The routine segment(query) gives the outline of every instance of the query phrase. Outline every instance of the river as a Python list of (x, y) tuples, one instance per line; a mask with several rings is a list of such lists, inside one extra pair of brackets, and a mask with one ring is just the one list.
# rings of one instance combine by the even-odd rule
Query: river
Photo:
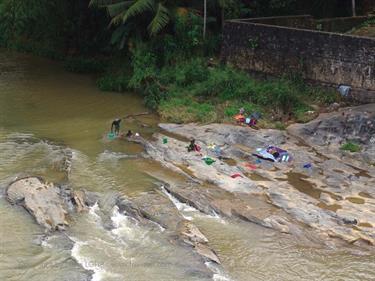
[[(138, 145), (123, 142), (106, 140), (105, 136), (113, 118), (146, 111), (139, 96), (132, 94), (103, 93), (96, 88), (94, 77), (69, 73), (58, 63), (28, 55), (0, 50), (0, 280), (29, 281), (79, 281), (88, 279), (85, 274), (87, 269), (93, 273), (91, 279), (96, 281), (135, 280), (199, 280), (189, 267), (190, 252), (186, 249), (174, 247), (163, 235), (163, 231), (149, 231), (134, 223), (115, 209), (107, 210), (102, 206), (94, 205), (89, 212), (71, 217), (71, 227), (62, 234), (46, 236), (43, 229), (36, 224), (30, 215), (20, 207), (10, 205), (4, 197), (5, 185), (14, 176), (27, 174), (42, 176), (51, 181), (60, 182), (63, 176), (54, 166), (62, 147), (71, 149), (73, 156), (69, 184), (74, 187), (99, 192), (109, 203), (118, 192), (130, 197), (155, 188), (158, 183), (148, 172), (177, 180), (178, 176), (149, 160), (138, 157), (142, 150)], [(222, 260), (223, 266), (216, 269), (214, 280), (375, 280), (375, 260), (373, 256), (342, 249), (332, 249), (304, 246), (289, 235), (283, 234), (249, 223), (230, 221), (217, 217), (209, 217), (175, 202), (183, 214), (192, 218), (209, 240), (211, 246)], [(149, 138), (157, 129), (158, 117), (153, 114), (123, 121), (122, 130), (130, 129)], [(103, 220), (102, 212), (110, 212), (110, 221)], [(75, 242), (69, 246), (64, 236)], [(109, 222), (114, 228), (105, 227)]]

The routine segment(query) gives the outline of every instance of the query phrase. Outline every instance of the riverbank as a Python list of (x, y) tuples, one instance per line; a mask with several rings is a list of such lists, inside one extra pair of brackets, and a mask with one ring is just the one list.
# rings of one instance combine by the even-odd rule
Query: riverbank
[(143, 97), (145, 105), (150, 109), (158, 113), (161, 119), (166, 122), (182, 123), (197, 122), (205, 123), (216, 122), (233, 122), (233, 118), (240, 108), (244, 108), (248, 114), (258, 112), (262, 117), (257, 127), (283, 129), (292, 122), (306, 122), (316, 118), (320, 112), (324, 112), (333, 104), (349, 104), (342, 101), (340, 95), (332, 89), (327, 89), (315, 86), (309, 86), (297, 74), (287, 73), (282, 78), (260, 78), (222, 64), (217, 56), (213, 52), (211, 56), (203, 56), (192, 51), (190, 55), (176, 52), (173, 56), (181, 58), (177, 60), (165, 59), (152, 44), (144, 45), (138, 49), (124, 55), (116, 54), (109, 56), (77, 57), (65, 56), (60, 53), (49, 49), (45, 51), (32, 43), (28, 42), (8, 45), (10, 49), (39, 55), (61, 61), (65, 69), (70, 72), (91, 74), (96, 77), (96, 84), (99, 89), (105, 92), (109, 91), (122, 93), (132, 91)]
[[(353, 279), (372, 280), (375, 275), (373, 254), (360, 240), (354, 246), (340, 239), (321, 237), (317, 229), (308, 227), (280, 208), (273, 206), (261, 195), (230, 192), (216, 185), (216, 174), (213, 183), (201, 182), (182, 166), (186, 173), (175, 172), (147, 156), (140, 145), (121, 140), (110, 141), (106, 138), (113, 116), (123, 116), (146, 111), (139, 95), (130, 94), (103, 93), (97, 89), (91, 76), (67, 73), (60, 64), (33, 56), (2, 51), (0, 55), (1, 81), (0, 107), (4, 118), (0, 118), (0, 147), (4, 157), (0, 163), (0, 232), (1, 239), (0, 256), (6, 257), (0, 265), (0, 279), (27, 281), (52, 280), (68, 278), (73, 281), (92, 280), (118, 281), (143, 279), (154, 280), (213, 280), (209, 278), (244, 281), (255, 280), (317, 280), (323, 278), (349, 280)], [(46, 181), (78, 191), (85, 190), (94, 195), (96, 203), (83, 213), (69, 212), (65, 232), (47, 233), (25, 209), (8, 203), (5, 188), (15, 177), (30, 176), (43, 177)], [(153, 145), (166, 151), (163, 155), (169, 160), (174, 158), (174, 139), (181, 140), (176, 157), (187, 157), (183, 160), (202, 164), (197, 169), (216, 169), (222, 165), (225, 173), (241, 167), (250, 173), (261, 172), (263, 168), (242, 167), (242, 162), (231, 159), (218, 160), (209, 167), (200, 157), (186, 151), (189, 139), (158, 128), (159, 121), (156, 114), (123, 120), (122, 127), (125, 132), (130, 129), (144, 137)], [(189, 234), (189, 228), (176, 227), (182, 220), (189, 220), (207, 239), (201, 237), (200, 241), (214, 251), (222, 264), (218, 267), (206, 262), (197, 253), (202, 247), (189, 246), (178, 233)], [(218, 124), (219, 132), (205, 132), (225, 141), (233, 141), (224, 133), (227, 126), (229, 132), (244, 131), (239, 140), (248, 140), (247, 147), (258, 146), (251, 142), (258, 136), (262, 142), (270, 142), (265, 130), (256, 130), (246, 127)], [(252, 190), (262, 189), (261, 177), (254, 175), (249, 179), (226, 177), (223, 172), (223, 182), (230, 184), (246, 181)], [(337, 123), (321, 122), (316, 139), (327, 129), (333, 134), (336, 125), (353, 121), (340, 119), (342, 112), (337, 112)], [(346, 157), (353, 159), (371, 152), (363, 142), (361, 153), (348, 153)], [(168, 142), (164, 144), (152, 138), (154, 133), (166, 135)], [(351, 184), (355, 184), (357, 176), (362, 184), (365, 173), (359, 173), (351, 178)], [(137, 222), (136, 212), (127, 212), (125, 208), (133, 206), (142, 214)], [(202, 137), (197, 135), (198, 144), (207, 149)], [(338, 204), (359, 200), (350, 198), (341, 199)], [(347, 129), (360, 129), (359, 123), (355, 123)], [(284, 181), (276, 179), (275, 189), (279, 183), (285, 188)], [(195, 125), (197, 131), (202, 132), (204, 126)], [(318, 124), (310, 123), (307, 132)], [(284, 136), (286, 131), (275, 131)], [(366, 140), (366, 134), (358, 134)], [(236, 166), (224, 166), (221, 162)], [(275, 173), (280, 165), (275, 164)], [(370, 196), (362, 192), (359, 196)], [(334, 169), (325, 168), (329, 173)], [(366, 133), (366, 125), (361, 128)], [(365, 198), (365, 206), (370, 202)]]

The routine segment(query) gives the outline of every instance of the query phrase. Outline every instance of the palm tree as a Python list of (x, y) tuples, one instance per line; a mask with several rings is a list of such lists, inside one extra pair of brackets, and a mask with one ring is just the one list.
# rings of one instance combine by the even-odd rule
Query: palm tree
[(149, 13), (152, 17), (149, 23), (147, 28), (150, 35), (153, 36), (157, 34), (163, 30), (168, 24), (171, 20), (176, 1), (170, 0), (109, 0), (90, 0), (90, 6), (105, 7), (109, 14), (112, 19), (111, 24), (115, 25), (126, 24), (131, 19), (146, 13)]
[(203, 21), (204, 19), (203, 24), (203, 37), (205, 40), (206, 35), (206, 31), (207, 19), (207, 0), (204, 0), (204, 17)]

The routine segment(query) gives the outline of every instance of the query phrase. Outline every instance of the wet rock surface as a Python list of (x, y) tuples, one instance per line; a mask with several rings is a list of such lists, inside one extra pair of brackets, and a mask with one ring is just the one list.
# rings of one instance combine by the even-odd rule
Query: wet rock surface
[[(202, 266), (205, 261), (213, 261), (220, 264), (220, 260), (213, 250), (208, 245), (208, 240), (200, 230), (190, 221), (185, 219), (170, 199), (160, 190), (155, 190), (150, 192), (144, 193), (136, 197), (129, 199), (122, 197), (116, 203), (120, 211), (122, 210), (125, 214), (146, 226), (155, 227), (156, 224), (163, 228), (171, 239), (182, 245), (192, 247), (197, 254), (202, 258)], [(205, 271), (209, 269), (204, 267)], [(149, 225), (151, 221), (153, 224)]]
[[(352, 109), (348, 121), (341, 122), (342, 112), (333, 113), (334, 121), (327, 121), (331, 115), (324, 115), (316, 121), (303, 125), (296, 125), (299, 129), (292, 129), (291, 133), (274, 130), (255, 130), (243, 127), (223, 124), (213, 124), (201, 126), (193, 124), (182, 125), (170, 124), (160, 124), (161, 128), (170, 133), (167, 143), (163, 142), (164, 134), (155, 134), (153, 142), (140, 141), (144, 146), (148, 157), (158, 161), (166, 167), (185, 175), (189, 180), (189, 184), (181, 186), (171, 184), (166, 186), (167, 191), (179, 200), (194, 207), (203, 213), (210, 214), (214, 213), (231, 218), (238, 218), (276, 229), (284, 233), (306, 236), (306, 229), (301, 229), (301, 224), (310, 226), (314, 233), (325, 241), (335, 241), (339, 238), (353, 244), (364, 246), (375, 244), (375, 220), (374, 167), (360, 162), (361, 154), (353, 155), (341, 152), (337, 154), (340, 142), (356, 137), (363, 145), (362, 153), (367, 153), (374, 160), (370, 150), (374, 147), (371, 141), (374, 104)], [(252, 155), (256, 148), (275, 145), (287, 150), (293, 156), (293, 161), (288, 163), (276, 163), (259, 159)], [(188, 142), (171, 137), (175, 134), (188, 139), (194, 137), (202, 148), (200, 152), (187, 152)], [(320, 141), (327, 132), (328, 124), (336, 128), (336, 138), (329, 137), (336, 144), (320, 146)], [(317, 136), (310, 139), (304, 132), (310, 132), (314, 122), (319, 123)], [(210, 157), (216, 161), (208, 166), (202, 158)], [(219, 155), (211, 148), (213, 144), (221, 149)], [(311, 235), (310, 239), (314, 240), (315, 235)], [(361, 130), (359, 124), (364, 124)]]
[(47, 230), (51, 231), (58, 230), (64, 230), (69, 225), (68, 218), (68, 211), (76, 210), (80, 212), (86, 209), (85, 193), (82, 191), (74, 191), (62, 186), (57, 186), (52, 183), (45, 182), (42, 178), (36, 177), (27, 177), (25, 178), (17, 179), (9, 185), (6, 192), (8, 201), (13, 204), (22, 206), (35, 218), (36, 222), (42, 226)]

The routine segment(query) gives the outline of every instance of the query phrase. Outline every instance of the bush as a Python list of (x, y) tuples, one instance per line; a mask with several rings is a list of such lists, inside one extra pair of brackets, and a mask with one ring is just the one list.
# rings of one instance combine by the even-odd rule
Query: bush
[(224, 115), (228, 117), (232, 117), (237, 114), (239, 113), (239, 109), (242, 108), (244, 108), (246, 113), (250, 114), (256, 112), (262, 113), (263, 111), (260, 107), (254, 104), (247, 102), (236, 101), (226, 105), (225, 109), (224, 110)]
[(148, 84), (145, 88), (143, 92), (144, 96), (145, 105), (150, 108), (154, 110), (156, 110), (161, 102), (164, 98), (165, 97), (165, 93), (164, 92), (160, 90), (159, 86), (154, 83), (155, 84)]
[(154, 80), (158, 73), (158, 70), (156, 65), (157, 61), (157, 55), (150, 50), (147, 45), (139, 45), (133, 52), (132, 60), (131, 65), (132, 65), (133, 73), (129, 81), (129, 86), (135, 89), (140, 89), (144, 86), (145, 82), (149, 82), (150, 80)]
[(98, 79), (96, 83), (99, 89), (103, 91), (109, 91), (122, 92), (128, 89), (129, 78), (127, 75), (121, 74), (115, 74), (111, 73), (105, 75)]
[(355, 143), (351, 142), (348, 142), (344, 144), (340, 147), (341, 150), (353, 152), (357, 152), (361, 151), (361, 146)]
[(286, 125), (284, 123), (277, 121), (276, 123), (275, 121), (274, 128), (280, 130), (284, 130), (286, 129)]
[(339, 93), (333, 89), (324, 89), (320, 87), (309, 87), (308, 92), (310, 99), (318, 104), (323, 105), (327, 105), (331, 104), (335, 102), (339, 102), (341, 101), (341, 97)]
[(207, 68), (204, 63), (204, 60), (200, 58), (196, 58), (189, 61), (182, 62), (175, 66), (164, 67), (161, 72), (158, 78), (162, 84), (177, 84), (175, 85), (183, 87), (191, 85), (194, 83), (202, 82), (206, 79), (208, 74), (207, 72)]

